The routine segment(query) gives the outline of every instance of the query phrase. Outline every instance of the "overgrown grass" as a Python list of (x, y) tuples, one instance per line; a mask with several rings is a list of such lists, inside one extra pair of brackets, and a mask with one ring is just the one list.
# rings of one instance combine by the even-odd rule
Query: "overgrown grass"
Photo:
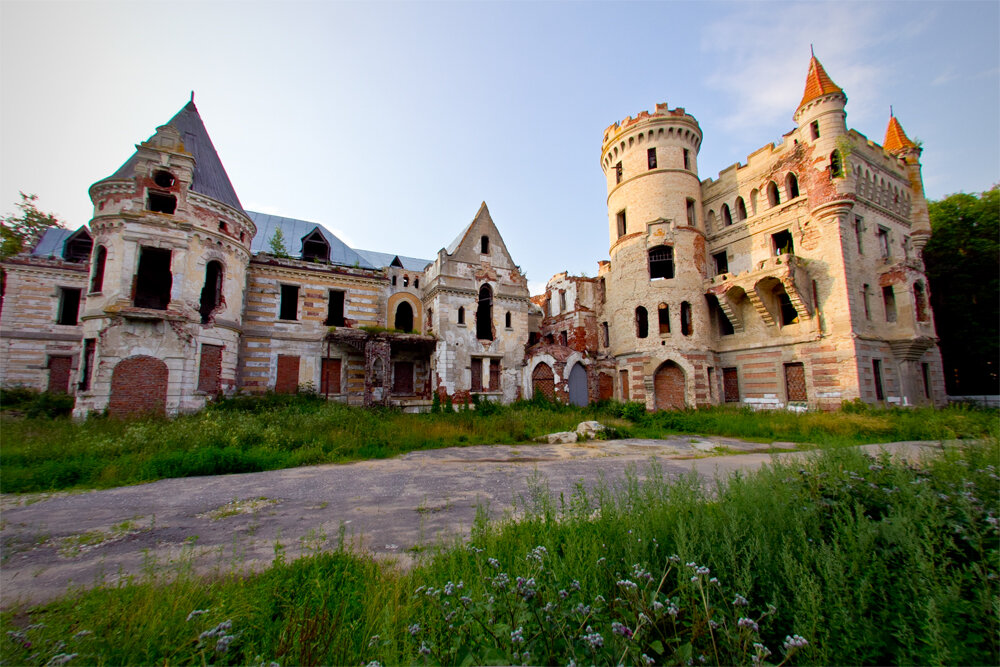
[(381, 664), (703, 664), (999, 664), (998, 606), (1000, 485), (996, 466), (1000, 451), (995, 440), (951, 451), (920, 465), (906, 465), (846, 449), (826, 450), (804, 465), (781, 465), (721, 482), (713, 494), (691, 477), (667, 483), (653, 467), (613, 488), (579, 489), (572, 497), (555, 499), (537, 485), (518, 520), (492, 524), (478, 520), (468, 543), (443, 549), (405, 572), (340, 549), (287, 563), (279, 559), (263, 574), (199, 579), (184, 571), (150, 569), (144, 580), (77, 594), (33, 610), (15, 609), (2, 614), (2, 653), (6, 663), (40, 665), (69, 658), (72, 664)]
[(334, 463), (395, 456), (408, 451), (479, 444), (519, 444), (550, 432), (572, 430), (580, 421), (596, 419), (614, 427), (611, 435), (656, 438), (678, 433), (733, 436), (768, 441), (783, 440), (824, 445), (842, 445), (903, 440), (983, 437), (1000, 431), (996, 412), (956, 408), (938, 411), (923, 409), (801, 414), (782, 412), (755, 413), (747, 410), (721, 408), (646, 414), (640, 405), (608, 403), (579, 408), (535, 401), (505, 406), (488, 405), (489, 409), (416, 415), (385, 409), (368, 410), (325, 401), (315, 396), (238, 397), (219, 402), (200, 413), (169, 419), (146, 418), (126, 421), (94, 417), (78, 424), (69, 420), (6, 414), (0, 417), (4, 441), (0, 454), (0, 486), (3, 492), (32, 492), (76, 488), (105, 488), (175, 477), (251, 472), (322, 463)]

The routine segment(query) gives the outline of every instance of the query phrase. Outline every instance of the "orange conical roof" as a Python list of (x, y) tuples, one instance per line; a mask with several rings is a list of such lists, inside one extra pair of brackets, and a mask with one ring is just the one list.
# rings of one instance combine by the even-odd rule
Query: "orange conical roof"
[(800, 108), (807, 103), (820, 97), (832, 93), (843, 92), (841, 88), (834, 83), (814, 54), (810, 61), (803, 97), (799, 105)]
[(907, 149), (916, 147), (916, 144), (908, 138), (894, 114), (890, 118), (883, 144), (883, 147), (887, 152), (894, 153)]

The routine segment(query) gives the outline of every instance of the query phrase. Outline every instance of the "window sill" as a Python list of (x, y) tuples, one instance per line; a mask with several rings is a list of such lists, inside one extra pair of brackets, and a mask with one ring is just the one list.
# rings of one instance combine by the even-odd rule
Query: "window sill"
[(276, 321), (278, 323), (299, 324), (301, 321), (296, 319), (287, 319), (277, 318)]

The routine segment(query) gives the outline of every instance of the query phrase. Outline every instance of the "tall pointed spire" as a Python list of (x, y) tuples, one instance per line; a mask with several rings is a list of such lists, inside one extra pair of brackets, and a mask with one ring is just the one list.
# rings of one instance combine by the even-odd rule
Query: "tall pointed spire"
[(828, 94), (834, 93), (843, 92), (841, 88), (834, 83), (813, 53), (810, 60), (803, 97), (799, 105), (799, 108), (811, 101)]
[(894, 115), (891, 115), (888, 124), (883, 144), (883, 148), (888, 152), (893, 153), (897, 153), (904, 150), (917, 147), (915, 143), (908, 138), (900, 124)]

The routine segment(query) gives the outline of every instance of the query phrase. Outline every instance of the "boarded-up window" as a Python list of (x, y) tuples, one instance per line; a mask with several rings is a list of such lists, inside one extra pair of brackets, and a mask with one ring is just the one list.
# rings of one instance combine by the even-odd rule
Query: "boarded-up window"
[(598, 400), (609, 400), (613, 398), (613, 379), (611, 375), (607, 373), (600, 373), (598, 376)]
[(323, 358), (321, 365), (321, 393), (325, 395), (341, 393), (341, 373), (342, 363), (341, 359), (337, 359)]
[(414, 366), (413, 362), (405, 361), (398, 361), (394, 363), (393, 384), (392, 392), (396, 395), (412, 395), (414, 384)]
[(218, 393), (221, 387), (221, 371), (223, 347), (218, 345), (202, 344), (201, 355), (199, 370), (198, 390), (211, 393)]
[(482, 358), (473, 358), (471, 364), (471, 391), (481, 391), (483, 387), (482, 384)]
[(501, 372), (500, 361), (499, 359), (491, 359), (489, 363), (489, 387), (490, 391), (499, 391), (500, 389)]
[(727, 403), (740, 401), (740, 396), (738, 378), (738, 373), (736, 368), (723, 368), (724, 399)]
[(551, 367), (544, 363), (539, 363), (532, 372), (532, 378), (533, 394), (543, 396), (549, 400), (555, 401), (554, 382), (554, 376)]
[(804, 368), (803, 363), (789, 363), (784, 365), (786, 391), (787, 401), (806, 401), (807, 397)]
[(48, 363), (49, 375), (47, 390), (51, 393), (67, 394), (69, 390), (69, 384), (71, 373), (72, 361), (72, 357), (68, 356), (51, 356)]
[(629, 374), (627, 370), (620, 370), (621, 399), (624, 401), (628, 401), (630, 398), (629, 383)]
[(277, 364), (275, 388), (275, 393), (284, 394), (289, 394), (296, 393), (298, 389), (299, 379), (299, 366), (300, 360), (299, 356), (283, 355), (277, 356)]

